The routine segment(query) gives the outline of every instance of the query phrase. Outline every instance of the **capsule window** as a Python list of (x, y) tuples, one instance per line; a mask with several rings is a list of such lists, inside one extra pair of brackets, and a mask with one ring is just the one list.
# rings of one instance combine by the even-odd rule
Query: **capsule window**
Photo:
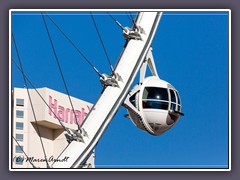
[(150, 87), (146, 87), (144, 90), (143, 95), (143, 99), (159, 100), (163, 100), (167, 101), (169, 100), (168, 96), (168, 92), (166, 88), (162, 88)]
[(168, 102), (157, 101), (147, 100), (143, 100), (143, 108), (146, 109), (159, 109), (168, 110)]
[(170, 89), (171, 102), (177, 103), (176, 102), (176, 97), (174, 91)]
[(180, 98), (177, 92), (176, 91), (176, 95), (178, 100), (178, 104), (181, 104)]
[(129, 100), (133, 105), (134, 106), (136, 107), (136, 93), (130, 97)]
[(180, 98), (177, 92), (178, 91), (175, 91), (171, 89), (169, 89), (171, 98), (170, 98), (171, 100), (171, 104), (170, 109), (176, 111), (181, 112), (181, 105)]
[(175, 103), (171, 103), (171, 108), (169, 109), (174, 110), (176, 109), (176, 104)]
[(159, 109), (168, 110), (169, 104), (168, 90), (165, 88), (147, 87), (144, 90), (142, 100), (142, 105), (144, 109), (148, 108), (153, 109)]
[(181, 112), (181, 106), (179, 104), (177, 107), (177, 111), (180, 112)]

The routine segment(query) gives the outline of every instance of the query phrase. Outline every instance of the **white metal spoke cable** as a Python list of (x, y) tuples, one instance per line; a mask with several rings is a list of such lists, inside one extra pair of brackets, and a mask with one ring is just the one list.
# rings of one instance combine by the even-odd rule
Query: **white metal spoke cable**
[(94, 24), (94, 26), (96, 30), (101, 43), (103, 49), (107, 59), (109, 65), (112, 72), (114, 71), (113, 67), (111, 63), (110, 59), (105, 46), (102, 38), (98, 28), (97, 25), (96, 21), (95, 21), (94, 17), (90, 11), (90, 13), (91, 17)]
[(70, 101), (71, 106), (73, 110), (73, 113), (75, 117), (77, 126), (78, 126), (78, 130), (80, 131), (80, 125), (77, 119), (77, 118), (73, 105), (69, 92), (63, 72), (58, 58), (55, 47), (53, 43), (53, 41), (51, 37), (50, 32), (49, 30), (43, 14), (42, 15), (42, 16), (44, 23), (47, 33), (48, 37), (50, 41), (51, 46), (54, 53), (55, 59), (56, 60), (59, 71), (64, 84), (65, 89), (67, 93), (69, 101)]
[(118, 109), (122, 104), (126, 97), (128, 93), (132, 83), (138, 72), (143, 62), (150, 47), (157, 28), (160, 17), (160, 13), (154, 12), (148, 12), (144, 13), (140, 13), (137, 18), (136, 25), (140, 27), (144, 27), (144, 31), (141, 32), (141, 40), (132, 39), (128, 40), (125, 48), (118, 61), (115, 69), (115, 73), (122, 77), (117, 80), (119, 87), (107, 86), (103, 91), (98, 100), (92, 108), (88, 114), (83, 124), (82, 123), (82, 127), (87, 133), (87, 135), (82, 134), (83, 142), (72, 141), (69, 145), (59, 157), (60, 159), (67, 156), (70, 157), (68, 162), (56, 162), (51, 166), (54, 168), (77, 168), (82, 167), (87, 158), (94, 148), (97, 143), (101, 137), (114, 116)]
[(68, 132), (69, 135), (70, 133), (68, 129), (67, 129), (59, 118), (52, 109), (42, 96), (37, 89), (34, 84), (33, 84), (25, 73), (25, 71), (24, 73), (13, 58), (12, 57), (12, 61), (15, 65), (25, 78), (26, 80), (31, 86), (39, 96), (47, 107), (48, 107), (51, 112), (52, 114), (53, 112), (54, 117), (56, 117), (59, 123), (63, 128), (66, 132)]
[[(106, 85), (99, 98), (90, 111), (81, 126), (81, 130), (78, 134), (82, 141), (74, 140), (70, 141), (68, 145), (59, 156), (58, 158), (69, 157), (68, 161), (64, 162), (55, 162), (50, 166), (53, 168), (77, 168), (82, 167), (88, 158), (119, 108), (123, 103), (137, 74), (143, 63), (150, 48), (161, 16), (161, 12), (142, 12), (137, 15), (136, 21), (134, 21), (132, 29), (123, 27), (113, 16), (109, 14), (112, 19), (120, 26), (123, 31), (126, 43), (117, 63), (114, 70), (114, 76), (110, 77), (116, 82), (117, 86), (110, 85)], [(103, 76), (92, 64), (80, 51), (59, 27), (54, 23), (61, 32), (78, 51), (97, 73), (101, 77)], [(56, 61), (58, 61), (58, 66), (60, 66), (52, 40), (42, 12), (42, 15), (51, 45), (53, 49)], [(64, 80), (63, 74), (62, 77)]]
[[(44, 155), (44, 160), (45, 158), (47, 168), (51, 168), (50, 167), (47, 160), (46, 149), (45, 151), (44, 145), (42, 139), (41, 132), (40, 132), (36, 116), (32, 101), (28, 86), (27, 80), (26, 80), (25, 76), (23, 76), (25, 87), (26, 85), (27, 91), (27, 92), (30, 104), (34, 118), (34, 120), (36, 124), (37, 129), (37, 133), (39, 137), (41, 145)], [(12, 38), (14, 46), (16, 51), (20, 66), (21, 69), (24, 73), (23, 67), (20, 56), (16, 42), (13, 32), (12, 34)]]
[(47, 13), (43, 12), (42, 14), (45, 14), (56, 27), (61, 33), (69, 42), (77, 51), (83, 58), (92, 68), (100, 77), (101, 75), (101, 74), (98, 70), (91, 62), (84, 54), (75, 44), (67, 35), (57, 24)]

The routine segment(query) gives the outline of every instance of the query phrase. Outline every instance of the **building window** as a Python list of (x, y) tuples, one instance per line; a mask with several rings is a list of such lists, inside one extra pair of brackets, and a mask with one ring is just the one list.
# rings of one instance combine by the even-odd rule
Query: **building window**
[(20, 146), (16, 145), (16, 153), (23, 153), (23, 146)]
[(23, 134), (16, 134), (16, 140), (19, 141), (23, 141)]
[(24, 126), (25, 125), (21, 122), (16, 122), (16, 129), (19, 130), (23, 130)]
[(24, 111), (18, 110), (16, 112), (16, 117), (19, 118), (23, 118), (24, 116)]
[(16, 106), (24, 106), (24, 99), (16, 99)]

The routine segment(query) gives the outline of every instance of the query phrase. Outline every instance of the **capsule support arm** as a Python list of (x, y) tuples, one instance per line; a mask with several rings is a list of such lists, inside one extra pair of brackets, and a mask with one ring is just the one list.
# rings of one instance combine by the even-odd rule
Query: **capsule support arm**
[(142, 66), (140, 70), (140, 83), (142, 83), (146, 76), (146, 72), (148, 66), (153, 76), (159, 77), (157, 71), (154, 60), (152, 52), (152, 48), (151, 47), (148, 51), (147, 55), (144, 62), (143, 62)]

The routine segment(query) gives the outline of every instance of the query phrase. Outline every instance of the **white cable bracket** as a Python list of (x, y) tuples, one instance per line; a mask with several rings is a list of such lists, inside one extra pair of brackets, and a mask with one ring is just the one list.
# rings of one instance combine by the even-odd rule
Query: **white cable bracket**
[(87, 131), (83, 128), (81, 128), (82, 132), (81, 130), (83, 136), (89, 138)]
[(65, 134), (65, 136), (67, 139), (68, 143), (71, 143), (72, 141), (83, 142), (84, 144), (83, 134), (82, 136), (83, 131), (82, 130), (80, 131), (81, 130), (76, 130), (68, 129), (69, 131), (69, 133)]
[(133, 28), (125, 27), (123, 30), (123, 35), (126, 40), (134, 39), (137, 40), (142, 40), (141, 35), (139, 34), (143, 34), (145, 33), (143, 29), (144, 28), (142, 28), (139, 26), (135, 25), (135, 26), (134, 30)]
[(119, 87), (118, 81), (123, 81), (121, 76), (117, 73), (116, 74), (113, 70), (113, 73), (110, 75), (105, 74), (101, 74), (100, 79), (100, 81), (103, 87), (111, 86), (114, 87)]

